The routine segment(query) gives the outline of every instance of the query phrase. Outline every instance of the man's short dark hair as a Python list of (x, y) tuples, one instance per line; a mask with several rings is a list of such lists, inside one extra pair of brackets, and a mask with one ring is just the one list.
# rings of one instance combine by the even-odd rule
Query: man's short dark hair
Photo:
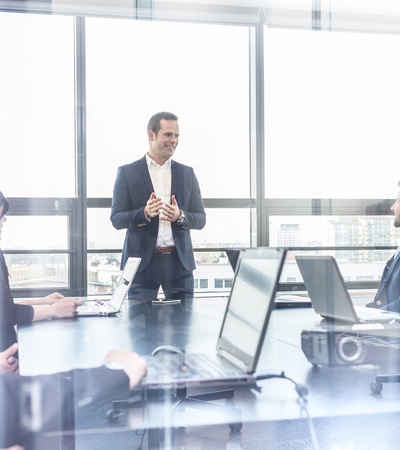
[(3, 210), (0, 216), (0, 219), (8, 212), (9, 208), (9, 204), (7, 200), (4, 196), (0, 190), (0, 207), (3, 206)]
[(159, 130), (161, 129), (161, 125), (160, 121), (163, 120), (169, 120), (178, 121), (178, 117), (174, 114), (169, 112), (159, 112), (151, 117), (148, 123), (147, 130), (148, 131), (152, 130), (157, 136)]

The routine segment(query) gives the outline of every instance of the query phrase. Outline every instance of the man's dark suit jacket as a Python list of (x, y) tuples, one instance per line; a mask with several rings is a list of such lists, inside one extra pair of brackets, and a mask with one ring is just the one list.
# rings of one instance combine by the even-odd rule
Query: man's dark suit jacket
[(378, 308), (383, 308), (392, 311), (400, 312), (400, 254), (395, 258), (391, 258), (387, 263), (383, 272), (380, 284), (374, 300), (374, 306)]
[[(138, 272), (143, 271), (148, 265), (153, 255), (158, 233), (159, 223), (159, 217), (154, 218), (149, 221), (145, 218), (144, 209), (151, 194), (154, 190), (147, 165), (146, 157), (132, 163), (119, 167), (114, 187), (111, 214), (112, 225), (117, 229), (127, 229), (122, 256), (121, 267), (123, 267), (128, 257), (132, 256), (141, 257), (142, 259)], [(185, 223), (180, 226), (172, 222), (172, 231), (177, 253), (183, 266), (189, 271), (196, 269), (190, 233), (189, 229), (202, 229), (206, 222), (206, 215), (198, 181), (192, 168), (171, 160), (171, 195), (175, 195), (179, 208), (185, 215)]]

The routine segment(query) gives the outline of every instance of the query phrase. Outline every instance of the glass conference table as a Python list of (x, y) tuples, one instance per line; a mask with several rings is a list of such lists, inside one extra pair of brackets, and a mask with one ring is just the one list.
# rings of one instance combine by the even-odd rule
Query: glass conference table
[[(305, 411), (312, 418), (366, 414), (400, 413), (400, 389), (398, 385), (388, 385), (380, 395), (372, 395), (370, 385), (382, 368), (375, 364), (314, 365), (307, 358), (302, 350), (301, 336), (304, 330), (311, 330), (321, 325), (321, 318), (310, 308), (273, 310), (256, 374), (263, 375), (284, 375), (307, 387), (308, 393), (305, 402), (298, 402), (298, 394), (293, 384), (279, 376), (261, 380), (250, 386), (221, 386), (221, 389), (234, 389), (235, 406), (240, 410), (243, 428), (248, 422), (290, 420), (304, 418)], [(194, 300), (185, 312), (179, 305), (157, 306), (151, 309), (125, 302), (122, 312), (116, 317), (86, 317), (40, 322), (20, 327), (18, 331), (21, 375), (33, 375), (101, 365), (108, 350), (128, 348), (148, 357), (157, 346), (168, 344), (180, 347), (188, 352), (214, 352), (227, 298), (200, 298)], [(232, 417), (218, 410), (200, 411), (188, 408), (174, 414), (150, 414), (151, 408), (159, 412), (165, 398), (152, 396), (147, 408), (146, 426), (150, 429), (173, 428), (222, 424), (232, 424)], [(122, 424), (109, 423), (103, 420), (98, 426), (111, 431)], [(215, 390), (215, 386), (193, 387), (194, 394)], [(391, 352), (390, 360), (393, 371), (398, 365), (397, 352)], [(155, 448), (159, 438), (153, 434), (148, 448)], [(84, 432), (84, 424), (79, 424), (75, 433)]]

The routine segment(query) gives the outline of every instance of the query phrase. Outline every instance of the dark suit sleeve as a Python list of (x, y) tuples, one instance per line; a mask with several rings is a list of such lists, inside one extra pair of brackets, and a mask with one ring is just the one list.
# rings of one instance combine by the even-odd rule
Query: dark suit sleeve
[(115, 389), (122, 390), (128, 395), (129, 389), (129, 378), (123, 370), (113, 370), (103, 366), (91, 369), (76, 369), (72, 371), (74, 381), (76, 397), (90, 397), (95, 399), (100, 396), (110, 396)]
[(393, 301), (382, 308), (380, 308), (389, 311), (400, 313), (400, 297)]
[(200, 230), (205, 227), (206, 221), (206, 215), (204, 205), (198, 180), (193, 170), (192, 171), (192, 187), (189, 205), (189, 210), (185, 212), (186, 219), (184, 224), (187, 228)]
[[(144, 213), (144, 208), (149, 197), (138, 198), (139, 193), (143, 191), (144, 188), (136, 189), (136, 184), (141, 182), (139, 180), (131, 179), (127, 179), (127, 169), (123, 166), (118, 168), (117, 176), (114, 185), (111, 212), (111, 221), (115, 229), (128, 229), (147, 222)], [(131, 178), (133, 178), (131, 172), (130, 174)]]
[[(184, 229), (195, 229), (200, 230), (206, 225), (206, 215), (204, 205), (198, 180), (194, 172), (193, 168), (176, 163), (173, 169), (177, 172), (173, 173), (173, 183), (172, 192), (176, 197), (179, 206), (185, 215), (185, 221), (180, 227)], [(174, 225), (179, 226), (175, 222)]]

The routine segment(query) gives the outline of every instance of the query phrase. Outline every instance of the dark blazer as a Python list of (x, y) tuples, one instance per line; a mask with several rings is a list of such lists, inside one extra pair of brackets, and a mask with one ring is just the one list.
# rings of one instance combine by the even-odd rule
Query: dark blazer
[[(143, 271), (148, 265), (152, 257), (157, 238), (159, 225), (159, 217), (154, 218), (149, 221), (145, 218), (144, 209), (151, 194), (154, 190), (147, 165), (146, 156), (135, 162), (119, 167), (114, 187), (111, 214), (111, 222), (116, 229), (127, 229), (122, 255), (121, 268), (129, 256), (142, 257), (138, 272)], [(190, 229), (202, 229), (206, 222), (206, 215), (198, 181), (192, 168), (171, 160), (171, 195), (175, 195), (179, 208), (185, 213), (185, 223), (180, 226), (172, 222), (172, 231), (178, 255), (183, 266), (190, 271), (195, 269), (195, 263), (190, 233)]]
[(34, 312), (32, 305), (23, 305), (15, 303), (10, 290), (8, 269), (2, 252), (0, 249), (0, 352), (4, 350), (17, 341), (17, 339), (14, 326), (20, 324), (32, 322)]
[(392, 311), (400, 312), (400, 254), (396, 258), (392, 257), (387, 263), (383, 272), (379, 287), (374, 299), (374, 306), (378, 308), (383, 308)]

